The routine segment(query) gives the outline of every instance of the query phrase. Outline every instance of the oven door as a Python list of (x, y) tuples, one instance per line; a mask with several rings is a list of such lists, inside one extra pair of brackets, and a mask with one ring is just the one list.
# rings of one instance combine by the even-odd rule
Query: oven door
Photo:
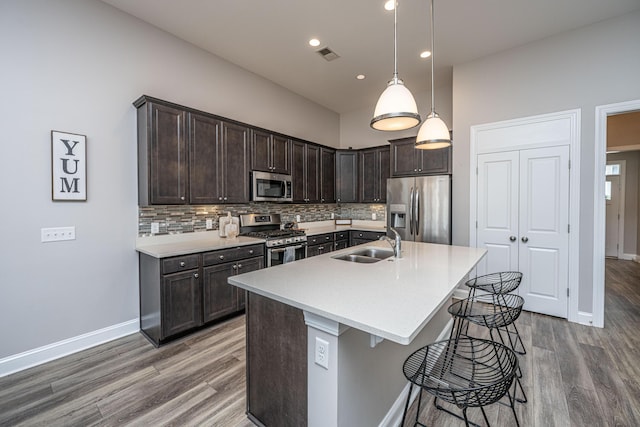
[(252, 185), (252, 201), (264, 201), (281, 202), (292, 201), (292, 180), (290, 175), (276, 174), (257, 171), (253, 171), (251, 183)]
[(267, 248), (267, 267), (279, 265), (303, 259), (307, 256), (307, 242), (299, 242), (288, 245), (270, 248)]

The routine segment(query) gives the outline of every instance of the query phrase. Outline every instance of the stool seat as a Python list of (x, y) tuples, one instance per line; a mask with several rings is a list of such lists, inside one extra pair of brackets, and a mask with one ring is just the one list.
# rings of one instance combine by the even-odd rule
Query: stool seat
[[(505, 395), (509, 396), (514, 415), (518, 424), (513, 401), (508, 391), (514, 380), (518, 366), (517, 356), (511, 349), (500, 343), (492, 341), (464, 336), (430, 344), (417, 350), (408, 357), (403, 366), (403, 373), (411, 384), (403, 418), (403, 426), (407, 410), (412, 387), (415, 385), (421, 388), (415, 425), (423, 425), (418, 422), (419, 408), (423, 390), (435, 396), (436, 407), (464, 420), (470, 426), (466, 413), (468, 407), (480, 407), (486, 422), (488, 423), (483, 407), (498, 401)], [(455, 405), (462, 410), (463, 418), (437, 405), (437, 398)]]
[(509, 293), (516, 289), (520, 285), (522, 278), (522, 273), (515, 271), (492, 273), (474, 278), (466, 282), (466, 286), (472, 289), (474, 294), (476, 290), (480, 290), (495, 294), (504, 294)]
[(517, 320), (521, 313), (524, 302), (524, 299), (518, 295), (510, 294), (486, 294), (463, 300), (458, 301), (449, 306), (448, 311), (452, 316), (465, 319), (471, 322), (491, 329), (503, 327), (511, 324)]

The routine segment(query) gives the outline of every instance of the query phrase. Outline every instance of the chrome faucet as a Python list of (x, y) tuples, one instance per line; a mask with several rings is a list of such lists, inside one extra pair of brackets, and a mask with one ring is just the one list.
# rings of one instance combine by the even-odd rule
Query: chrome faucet
[(394, 251), (394, 257), (397, 258), (401, 258), (401, 239), (400, 235), (394, 228), (390, 227), (389, 229), (395, 234), (395, 240), (385, 235), (380, 237), (380, 240), (384, 240), (388, 242), (390, 244)]

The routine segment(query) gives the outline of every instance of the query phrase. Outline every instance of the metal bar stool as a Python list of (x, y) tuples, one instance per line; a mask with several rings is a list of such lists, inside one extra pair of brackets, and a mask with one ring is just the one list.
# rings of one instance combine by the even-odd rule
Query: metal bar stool
[[(464, 300), (460, 300), (449, 306), (448, 311), (455, 319), (454, 326), (452, 330), (452, 337), (458, 337), (466, 335), (469, 322), (489, 329), (491, 339), (495, 341), (494, 329), (502, 345), (508, 345), (515, 352), (516, 342), (511, 339), (511, 335), (507, 334), (507, 342), (503, 337), (501, 331), (515, 322), (520, 315), (524, 301), (522, 297), (512, 294), (482, 294)], [(527, 398), (521, 383), (522, 372), (518, 366), (516, 383), (522, 395), (522, 399), (514, 395), (516, 400), (522, 403), (527, 403)]]
[[(523, 276), (521, 272), (511, 271), (506, 271), (479, 276), (466, 282), (466, 285), (471, 289), (469, 298), (474, 298), (477, 294), (478, 290), (493, 294), (500, 295), (510, 293), (519, 287)], [(516, 324), (513, 322), (501, 329), (508, 334), (509, 342), (516, 342), (510, 347), (516, 352), (523, 355), (527, 353), (517, 328)]]
[[(435, 407), (465, 421), (466, 426), (478, 426), (468, 420), (467, 409), (471, 407), (479, 407), (488, 426), (489, 422), (483, 407), (498, 401), (504, 396), (508, 396), (517, 427), (519, 423), (515, 409), (515, 402), (508, 391), (517, 375), (518, 361), (516, 353), (503, 344), (493, 341), (468, 337), (459, 337), (453, 339), (437, 342), (418, 349), (407, 358), (403, 366), (404, 375), (410, 383), (410, 387), (406, 402), (401, 426), (404, 426), (412, 391), (414, 385), (420, 387), (416, 417), (414, 426), (426, 426), (418, 421), (423, 390), (435, 396), (434, 403)], [(450, 403), (462, 410), (462, 417), (437, 404), (438, 398)]]

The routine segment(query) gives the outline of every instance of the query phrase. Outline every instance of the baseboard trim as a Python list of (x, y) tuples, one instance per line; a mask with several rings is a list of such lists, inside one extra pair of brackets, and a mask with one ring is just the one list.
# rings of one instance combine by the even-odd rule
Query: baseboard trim
[(603, 325), (598, 325), (594, 324), (594, 320), (593, 313), (584, 312), (579, 310), (578, 314), (577, 323), (588, 326), (603, 327)]
[[(399, 427), (401, 423), (407, 396), (410, 388), (410, 384), (408, 381), (407, 383), (379, 425), (379, 427)], [(449, 339), (450, 333), (453, 326), (453, 320), (450, 319), (441, 332), (436, 340), (439, 341)], [(410, 405), (413, 403), (419, 392), (419, 388), (415, 387), (413, 391), (410, 400)]]
[(75, 353), (139, 331), (139, 319), (137, 318), (125, 322), (64, 340), (21, 353), (0, 359), (0, 377), (2, 377)]
[(639, 256), (635, 254), (631, 254), (623, 253), (621, 258), (619, 259), (626, 260), (633, 260), (637, 261), (638, 257)]

